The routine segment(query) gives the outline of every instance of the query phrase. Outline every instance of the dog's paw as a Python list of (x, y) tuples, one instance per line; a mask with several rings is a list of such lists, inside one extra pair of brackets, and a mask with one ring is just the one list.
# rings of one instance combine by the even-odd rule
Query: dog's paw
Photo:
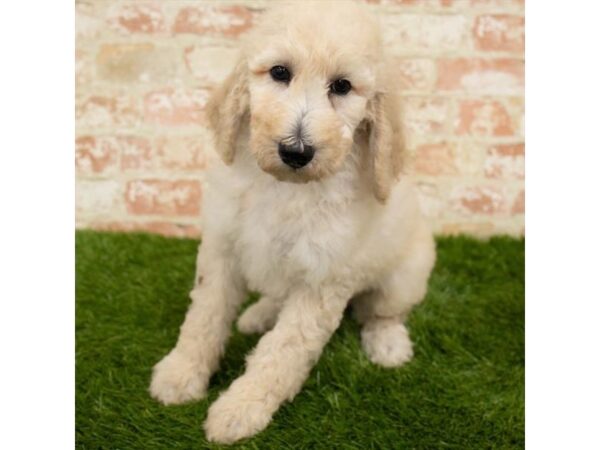
[(409, 361), (413, 355), (412, 343), (405, 325), (399, 322), (390, 322), (383, 320), (374, 320), (366, 323), (361, 332), (362, 346), (368, 357), (374, 363), (386, 367), (398, 367)]
[(183, 354), (174, 349), (158, 363), (154, 366), (150, 389), (151, 396), (164, 404), (179, 404), (195, 400), (199, 400), (205, 396), (210, 376), (205, 369)]
[(268, 331), (274, 327), (278, 313), (278, 307), (269, 299), (260, 299), (257, 303), (253, 304), (246, 309), (239, 318), (237, 322), (237, 327), (240, 332), (244, 334), (262, 334)]
[(209, 409), (207, 418), (204, 424), (204, 429), (208, 440), (216, 443), (229, 444), (254, 435), (266, 428), (272, 417), (273, 412), (266, 400), (266, 396), (256, 396), (242, 395), (234, 388), (222, 394), (212, 405)]

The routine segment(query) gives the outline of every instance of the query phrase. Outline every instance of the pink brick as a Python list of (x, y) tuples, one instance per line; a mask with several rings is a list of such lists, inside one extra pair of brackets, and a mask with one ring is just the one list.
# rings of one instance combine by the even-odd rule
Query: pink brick
[(441, 234), (446, 235), (450, 235), (469, 234), (477, 236), (489, 236), (493, 234), (495, 230), (494, 222), (453, 222), (442, 225)]
[(83, 41), (93, 40), (98, 37), (101, 32), (104, 28), (104, 22), (102, 19), (101, 3), (90, 1), (77, 1), (75, 4), (75, 32), (77, 45), (81, 45)]
[(95, 95), (85, 98), (76, 99), (76, 118), (78, 127), (100, 128), (105, 127), (132, 127), (137, 125), (139, 121), (139, 112), (133, 99), (123, 95), (112, 97)]
[(414, 165), (415, 171), (419, 174), (435, 176), (442, 175), (451, 175), (457, 173), (456, 160), (456, 150), (454, 145), (446, 142), (441, 143), (425, 144), (418, 147), (416, 151)]
[(177, 79), (179, 56), (172, 48), (157, 47), (150, 43), (138, 43), (105, 44), (100, 47), (96, 57), (96, 75), (99, 79), (119, 84), (156, 82), (167, 83)]
[(168, 180), (146, 179), (144, 180), (138, 180), (127, 182), (125, 199), (128, 212), (135, 215), (145, 214), (150, 215), (179, 216), (196, 216), (200, 214), (201, 192), (200, 181), (190, 180)]
[(164, 170), (202, 171), (206, 165), (203, 142), (207, 138), (202, 135), (194, 136), (176, 136), (162, 137), (153, 142), (141, 137), (119, 137), (115, 139), (120, 150), (121, 156), (121, 167), (123, 171)]
[(166, 88), (148, 93), (144, 98), (144, 113), (145, 119), (149, 122), (172, 126), (185, 125), (195, 125), (202, 124), (204, 120), (204, 108), (208, 99), (209, 93), (206, 89), (197, 89), (189, 90), (181, 88)]
[(436, 65), (433, 60), (427, 59), (398, 59), (395, 66), (399, 76), (400, 85), (400, 89), (429, 90), (435, 85), (436, 69)]
[(200, 235), (200, 229), (197, 225), (182, 224), (174, 222), (155, 221), (141, 222), (116, 221), (114, 222), (94, 222), (89, 225), (90, 228), (103, 231), (128, 232), (145, 232), (157, 234), (170, 237), (193, 238), (198, 238)]
[(165, 30), (165, 22), (162, 10), (159, 3), (138, 3), (119, 6), (112, 9), (108, 15), (108, 24), (114, 29), (124, 34), (137, 33), (143, 33), (148, 34), (161, 32)]
[(485, 136), (508, 136), (513, 135), (515, 128), (511, 117), (506, 109), (500, 102), (489, 100), (465, 100), (460, 103), (458, 123), (456, 129), (457, 134), (462, 135)]
[[(486, 7), (499, 8), (503, 8), (505, 9), (509, 7), (520, 7), (524, 6), (525, 0), (471, 0), (470, 5), (475, 8)], [(461, 0), (454, 0), (459, 1)]]
[(429, 53), (434, 52), (438, 53), (443, 52), (467, 50), (471, 32), (471, 24), (465, 15), (457, 14), (428, 14), (413, 12), (404, 14), (387, 14), (381, 16), (382, 25), (385, 30), (384, 43), (387, 48), (393, 49), (394, 53), (399, 53), (420, 51)]
[(455, 189), (452, 193), (451, 198), (452, 207), (456, 211), (467, 215), (474, 214), (478, 214), (493, 215), (506, 212), (506, 196), (503, 190), (486, 186), (476, 186), (474, 187), (463, 187)]
[(511, 210), (511, 213), (515, 215), (522, 214), (526, 213), (525, 212), (525, 194), (524, 190), (521, 190), (514, 200)]
[(75, 75), (76, 89), (80, 88), (84, 85), (89, 84), (93, 79), (93, 73), (92, 66), (93, 66), (90, 62), (89, 53), (80, 49), (76, 49), (75, 58)]
[(174, 33), (207, 34), (219, 35), (235, 37), (246, 31), (252, 26), (253, 20), (253, 14), (249, 9), (243, 6), (236, 5), (226, 6), (216, 4), (212, 5), (204, 5), (185, 7), (180, 10), (175, 19), (173, 30)]
[(409, 134), (413, 134), (417, 136), (429, 136), (435, 134), (440, 134), (445, 132), (449, 106), (447, 99), (438, 97), (409, 97), (404, 99), (403, 104), (403, 118), (406, 130)]
[(445, 202), (439, 186), (434, 182), (420, 181), (416, 183), (417, 194), (420, 206), (423, 213), (428, 219), (437, 219), (445, 212)]
[(78, 174), (89, 175), (96, 175), (112, 173), (116, 171), (118, 158), (118, 150), (115, 144), (114, 139), (105, 137), (82, 136), (76, 139), (76, 166)]
[(467, 176), (480, 177), (483, 171), (483, 165), (488, 149), (488, 145), (480, 140), (472, 140), (468, 139), (456, 144), (456, 160), (457, 172), (462, 175)]
[(229, 74), (239, 57), (239, 52), (236, 48), (210, 47), (203, 45), (185, 47), (184, 54), (184, 60), (186, 67), (191, 75), (197, 80), (205, 85), (214, 85), (223, 81)]
[(461, 90), (472, 92), (494, 94), (522, 94), (524, 87), (524, 61), (519, 59), (478, 59), (458, 58), (456, 59), (441, 59), (438, 64), (438, 77), (437, 88), (446, 91), (454, 91)]
[(524, 137), (525, 133), (525, 106), (524, 97), (512, 97), (507, 100), (507, 108), (513, 120), (516, 134), (521, 137)]
[(206, 165), (206, 161), (203, 143), (206, 141), (199, 136), (191, 137), (171, 137), (159, 139), (157, 143), (157, 157), (160, 161), (161, 168), (173, 170), (182, 170), (199, 171), (204, 169)]
[(155, 165), (152, 154), (152, 147), (150, 142), (147, 138), (133, 136), (117, 137), (116, 140), (120, 148), (121, 158), (121, 169), (125, 171), (136, 170), (153, 169)]
[(521, 16), (498, 14), (492, 15), (481, 15), (476, 18), (473, 31), (476, 47), (477, 49), (487, 51), (499, 51), (524, 52), (524, 47), (525, 32), (524, 25), (524, 17)]
[(79, 217), (86, 216), (90, 217), (95, 216), (106, 216), (117, 210), (121, 205), (122, 193), (122, 189), (121, 185), (118, 181), (110, 179), (106, 180), (84, 180), (76, 179), (76, 212)]
[(522, 179), (525, 173), (524, 148), (524, 144), (517, 144), (497, 145), (492, 147), (488, 150), (484, 166), (485, 175), (489, 178)]
[(424, 0), (362, 0), (369, 4), (394, 5), (392, 6), (417, 6)]

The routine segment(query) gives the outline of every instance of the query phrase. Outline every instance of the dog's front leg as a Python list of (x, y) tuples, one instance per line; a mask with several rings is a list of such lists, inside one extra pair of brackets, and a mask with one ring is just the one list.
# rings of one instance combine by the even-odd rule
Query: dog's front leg
[(308, 289), (295, 292), (285, 303), (274, 328), (261, 339), (253, 353), (247, 358), (247, 366), (245, 374), (233, 382), (229, 389), (210, 407), (204, 427), (209, 440), (224, 443), (230, 443), (243, 438), (251, 436), (265, 428), (283, 401), (292, 399), (300, 390), (312, 367), (318, 359), (322, 350), (342, 319), (344, 310), (351, 292), (339, 289), (321, 289), (318, 293)]
[(238, 308), (244, 298), (243, 284), (233, 262), (225, 256), (229, 252), (218, 251), (209, 242), (201, 244), (196, 275), (196, 284), (190, 295), (192, 302), (185, 317), (176, 346), (154, 367), (150, 391), (152, 396), (165, 404), (175, 404), (200, 399), (205, 395), (210, 377), (218, 367), (219, 361), (223, 353)]

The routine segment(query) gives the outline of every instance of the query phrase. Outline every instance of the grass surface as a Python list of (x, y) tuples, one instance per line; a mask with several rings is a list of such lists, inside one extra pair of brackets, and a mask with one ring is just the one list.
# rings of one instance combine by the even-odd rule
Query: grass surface
[[(412, 314), (408, 324), (415, 346), (415, 358), (403, 368), (390, 370), (373, 366), (361, 351), (358, 326), (348, 315), (333, 337), (300, 394), (277, 413), (267, 430), (235, 447), (253, 449), (357, 449), (522, 448), (524, 444), (524, 241), (497, 237), (485, 243), (465, 238), (438, 239), (438, 259), (426, 300)], [(77, 232), (76, 243), (76, 442), (78, 448), (94, 449), (219, 448), (206, 442), (201, 427), (209, 404), (243, 371), (244, 357), (259, 339), (234, 332), (220, 370), (212, 379), (208, 398), (190, 405), (163, 407), (151, 399), (147, 391), (152, 366), (173, 346), (186, 310), (193, 277), (197, 242), (146, 235), (87, 232)]]

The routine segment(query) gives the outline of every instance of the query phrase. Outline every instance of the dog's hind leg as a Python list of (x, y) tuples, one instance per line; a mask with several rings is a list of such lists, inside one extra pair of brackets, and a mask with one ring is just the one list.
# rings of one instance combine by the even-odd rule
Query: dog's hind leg
[(262, 334), (273, 328), (277, 320), (277, 318), (282, 306), (282, 301), (268, 296), (262, 296), (259, 301), (251, 305), (242, 313), (237, 322), (237, 326), (239, 331), (244, 334)]
[(413, 355), (412, 343), (410, 339), (408, 331), (404, 323), (404, 317), (400, 315), (392, 317), (373, 317), (367, 320), (363, 325), (361, 333), (361, 340), (363, 348), (371, 362), (386, 367), (398, 367), (409, 361)]
[(423, 299), (426, 293), (428, 279), (435, 260), (434, 244), (432, 239), (425, 236), (414, 245), (398, 267), (384, 278), (376, 288), (353, 299), (352, 303), (355, 316), (362, 325), (361, 338), (363, 348), (369, 358), (373, 363), (386, 367), (397, 367), (409, 361), (413, 355), (412, 343), (405, 325), (405, 321), (411, 309)]

